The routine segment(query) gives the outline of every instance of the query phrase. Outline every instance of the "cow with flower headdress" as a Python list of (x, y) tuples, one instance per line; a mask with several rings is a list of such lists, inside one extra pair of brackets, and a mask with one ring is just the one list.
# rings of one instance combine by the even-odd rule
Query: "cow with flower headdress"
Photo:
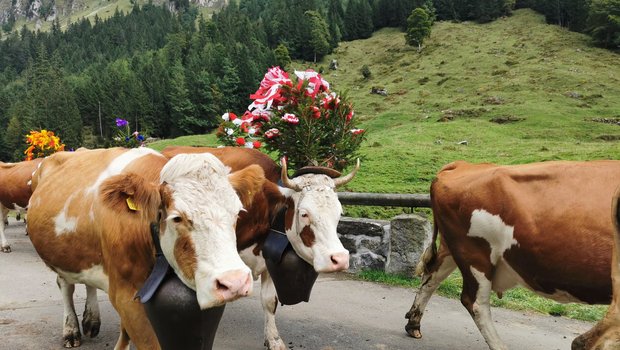
[[(268, 269), (265, 249), (271, 233), (280, 229), (285, 234), (297, 255), (306, 262), (317, 272), (334, 272), (349, 269), (349, 253), (340, 242), (336, 228), (343, 209), (334, 189), (351, 181), (359, 169), (359, 159), (349, 174), (341, 175), (340, 170), (353, 162), (365, 131), (354, 126), (352, 105), (329, 89), (329, 84), (314, 71), (296, 72), (297, 82), (293, 82), (285, 72), (276, 67), (269, 70), (256, 93), (251, 96), (253, 102), (242, 118), (230, 112), (225, 113), (218, 134), (224, 145), (240, 147), (207, 148), (203, 147), (168, 147), (161, 152), (169, 157), (182, 153), (211, 153), (233, 170), (256, 164), (263, 168), (267, 180), (247, 211), (240, 213), (236, 228), (238, 249), (243, 260), (251, 269), (255, 279), (261, 276), (261, 300), (265, 316), (265, 345), (271, 350), (283, 350), (287, 348), (276, 327), (275, 316), (276, 307), (284, 298)], [(267, 155), (258, 151), (262, 146), (282, 156), (280, 167)], [(297, 168), (292, 178), (288, 174), (289, 166)]]

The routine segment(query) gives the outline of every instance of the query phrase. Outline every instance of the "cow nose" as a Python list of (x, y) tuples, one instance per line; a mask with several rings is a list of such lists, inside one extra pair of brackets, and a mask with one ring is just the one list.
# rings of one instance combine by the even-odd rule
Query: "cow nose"
[(349, 253), (347, 252), (338, 252), (340, 253), (335, 253), (330, 256), (332, 264), (331, 268), (335, 271), (341, 271), (345, 270), (349, 268)]
[(215, 284), (216, 289), (216, 293), (221, 301), (225, 302), (232, 301), (240, 297), (247, 296), (252, 292), (252, 287), (253, 285), (251, 276), (249, 272), (242, 270), (232, 270), (224, 273), (216, 278)]

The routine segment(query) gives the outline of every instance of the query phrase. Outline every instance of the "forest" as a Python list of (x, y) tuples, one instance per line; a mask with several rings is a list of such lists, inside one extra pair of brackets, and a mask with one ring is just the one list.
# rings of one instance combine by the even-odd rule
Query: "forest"
[(136, 5), (129, 13), (117, 12), (108, 19), (82, 20), (71, 24), (63, 31), (57, 18), (49, 32), (14, 30), (0, 44), (0, 161), (15, 161), (24, 159), (25, 136), (30, 130), (47, 129), (56, 132), (69, 149), (80, 147), (106, 147), (119, 144), (114, 139), (119, 132), (115, 118), (127, 119), (131, 128), (149, 137), (164, 138), (206, 133), (218, 126), (222, 112), (241, 111), (249, 104), (249, 95), (254, 92), (267, 68), (277, 65), (288, 69), (293, 61), (320, 61), (342, 42), (371, 37), (374, 31), (387, 27), (406, 29), (407, 18), (415, 8), (424, 8), (434, 21), (473, 21), (485, 23), (510, 14), (514, 8), (531, 8), (545, 15), (547, 22), (590, 35), (593, 45), (613, 50), (620, 48), (620, 0), (467, 0), (240, 0), (230, 4), (210, 18), (204, 18), (190, 2), (177, 1), (172, 12), (168, 6)]

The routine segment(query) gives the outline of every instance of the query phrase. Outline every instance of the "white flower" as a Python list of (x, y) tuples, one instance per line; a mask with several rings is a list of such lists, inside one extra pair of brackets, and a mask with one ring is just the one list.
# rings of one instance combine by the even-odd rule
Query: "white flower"
[(250, 135), (254, 135), (256, 133), (256, 129), (252, 127), (250, 129), (249, 127), (248, 134)]
[(235, 118), (237, 119), (233, 120), (233, 124), (237, 125), (237, 126), (241, 125), (244, 121), (239, 118)]
[(222, 115), (222, 119), (225, 121), (229, 121), (230, 117), (229, 119), (229, 113), (227, 112)]
[(230, 128), (225, 128), (225, 131), (227, 135), (232, 135), (234, 132), (234, 130)]
[(253, 143), (251, 142), (246, 142), (245, 145), (246, 148), (254, 148)]

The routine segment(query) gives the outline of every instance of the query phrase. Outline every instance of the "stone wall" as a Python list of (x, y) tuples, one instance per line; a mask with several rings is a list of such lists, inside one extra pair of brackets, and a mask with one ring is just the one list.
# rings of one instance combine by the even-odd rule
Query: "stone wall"
[(351, 218), (347, 217), (341, 218), (338, 229), (343, 246), (350, 251), (350, 266), (349, 271), (354, 273), (367, 269), (381, 270), (390, 273), (413, 276), (416, 265), (425, 248), (429, 243), (433, 232), (429, 220), (417, 214), (402, 214), (389, 221)]

